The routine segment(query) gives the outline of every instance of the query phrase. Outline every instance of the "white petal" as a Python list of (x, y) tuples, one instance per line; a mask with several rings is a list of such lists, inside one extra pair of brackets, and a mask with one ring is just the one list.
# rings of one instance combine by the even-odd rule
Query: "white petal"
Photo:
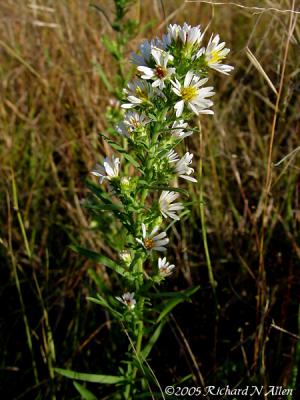
[(194, 75), (192, 71), (188, 71), (188, 72), (185, 77), (184, 83), (184, 87), (188, 87), (190, 84), (192, 80), (193, 76)]
[(198, 181), (194, 178), (187, 175), (180, 175), (181, 178), (188, 180), (192, 182), (196, 182)]
[(159, 229), (159, 226), (155, 226), (149, 236), (150, 237), (154, 239), (153, 237)]
[(184, 100), (180, 100), (182, 101), (177, 102), (174, 107), (174, 108), (176, 111), (176, 117), (180, 117), (182, 114), (184, 107)]
[(156, 241), (155, 240), (154, 247), (159, 246), (163, 246), (169, 243), (169, 239), (167, 238), (160, 240)]
[(142, 223), (142, 230), (143, 238), (147, 237), (146, 236), (146, 228), (144, 223)]
[(155, 239), (155, 241), (163, 238), (167, 236), (166, 232), (161, 232), (161, 233), (153, 237), (151, 236), (154, 241)]
[(167, 250), (165, 247), (153, 247), (153, 250), (158, 251), (162, 251), (163, 252)]
[(142, 240), (138, 238), (136, 238), (136, 241), (144, 247), (144, 244)]

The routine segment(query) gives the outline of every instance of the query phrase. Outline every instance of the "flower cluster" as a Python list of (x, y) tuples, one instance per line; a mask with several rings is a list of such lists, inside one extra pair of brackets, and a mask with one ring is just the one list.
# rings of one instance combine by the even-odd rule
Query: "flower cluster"
[[(191, 167), (193, 156), (189, 151), (181, 156), (173, 149), (194, 131), (189, 125), (194, 115), (213, 114), (211, 97), (216, 93), (208, 83), (210, 69), (227, 75), (234, 67), (222, 63), (229, 51), (218, 35), (211, 36), (206, 47), (203, 45), (204, 35), (200, 26), (192, 27), (186, 23), (182, 26), (175, 24), (168, 26), (167, 31), (162, 37), (150, 41), (146, 40), (139, 46), (139, 50), (131, 56), (132, 63), (136, 65), (136, 76), (124, 90), (124, 101), (121, 106), (124, 119), (115, 128), (116, 136), (120, 135), (126, 141), (126, 151), (122, 151), (126, 160), (132, 164), (129, 176), (121, 172), (120, 159), (116, 157), (105, 158), (103, 166), (97, 165), (92, 173), (99, 178), (101, 184), (107, 179), (114, 195), (123, 206), (122, 222), (129, 234), (127, 248), (122, 250), (120, 257), (130, 270), (135, 272), (135, 263), (143, 262), (148, 258), (154, 259), (155, 252), (166, 252), (169, 239), (162, 226), (166, 219), (179, 220), (184, 207), (182, 202), (176, 202), (180, 195), (180, 189), (176, 189), (171, 183), (179, 177), (191, 182), (198, 182), (193, 175), (195, 169)], [(155, 270), (147, 279), (156, 276), (159, 281), (170, 275), (175, 267), (164, 258), (158, 258)], [(129, 309), (133, 309), (137, 304), (133, 291), (116, 298)]]

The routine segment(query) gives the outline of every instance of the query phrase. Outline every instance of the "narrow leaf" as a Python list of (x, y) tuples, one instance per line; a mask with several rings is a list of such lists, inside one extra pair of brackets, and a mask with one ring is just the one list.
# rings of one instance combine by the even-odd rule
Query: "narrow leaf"
[(74, 251), (88, 258), (93, 260), (98, 263), (102, 264), (107, 267), (111, 269), (119, 274), (123, 276), (125, 275), (125, 271), (122, 267), (112, 260), (105, 256), (97, 253), (91, 250), (83, 248), (79, 246), (74, 245), (70, 245), (70, 248)]
[(95, 270), (91, 268), (89, 268), (87, 272), (88, 272), (89, 277), (93, 280), (98, 287), (101, 292), (105, 292), (107, 289), (104, 282), (100, 277), (99, 274), (97, 274)]
[(113, 89), (103, 69), (101, 65), (97, 63), (98, 64), (94, 64), (94, 67), (99, 76), (109, 92), (112, 93), (113, 93)]
[(183, 290), (179, 292), (166, 292), (152, 293), (151, 296), (153, 298), (158, 298), (167, 297), (171, 298), (180, 297), (184, 299), (187, 299), (195, 293), (200, 289), (200, 286), (196, 286), (196, 287), (189, 288), (185, 290)]
[[(109, 143), (109, 145), (118, 151), (118, 152), (123, 153), (127, 151), (128, 150), (126, 150), (121, 146), (110, 138), (105, 135), (101, 133), (100, 132), (100, 136), (104, 138), (107, 143)], [(115, 133), (115, 131), (112, 132)]]
[(179, 304), (185, 300), (184, 298), (175, 298), (166, 303), (166, 304), (164, 308), (160, 314), (157, 320), (157, 324), (158, 323), (165, 317)]
[(91, 203), (87, 201), (83, 203), (84, 208), (93, 210), (98, 211), (121, 211), (121, 209), (118, 205), (114, 204), (91, 204)]
[(88, 300), (92, 302), (100, 305), (105, 308), (107, 308), (116, 318), (120, 319), (122, 318), (122, 314), (121, 314), (117, 311), (112, 308), (108, 303), (101, 295), (97, 294), (97, 296), (98, 298), (87, 297), (87, 301)]
[(124, 378), (120, 376), (103, 375), (84, 373), (77, 372), (75, 371), (58, 368), (54, 368), (55, 372), (64, 376), (68, 378), (88, 382), (107, 384), (115, 384), (119, 383), (124, 382)]
[(107, 193), (103, 191), (103, 190), (99, 185), (97, 186), (91, 181), (88, 180), (85, 182), (87, 187), (94, 195), (100, 199), (106, 204), (113, 204), (110, 198)]
[(148, 356), (154, 345), (158, 339), (161, 333), (163, 327), (166, 321), (162, 321), (164, 322), (161, 322), (152, 335), (147, 344), (142, 351), (141, 354), (144, 360), (145, 359), (148, 357)]
[(178, 192), (188, 197), (189, 196), (189, 192), (186, 190), (182, 188), (173, 187), (169, 186), (151, 186), (148, 188), (156, 190), (171, 191)]
[(165, 307), (164, 308), (161, 312), (157, 320), (157, 324), (158, 323), (172, 311), (175, 306), (176, 308), (176, 306), (184, 301), (199, 289), (199, 285), (198, 287), (189, 289), (186, 292), (185, 290), (184, 296), (179, 296), (181, 297), (174, 298), (169, 301), (165, 303)]
[(83, 386), (77, 382), (73, 382), (73, 384), (78, 392), (80, 393), (81, 397), (85, 400), (97, 400), (97, 397), (91, 392)]
[(128, 154), (124, 153), (124, 158), (125, 158), (133, 165), (137, 168), (141, 167), (140, 166), (136, 160), (134, 160), (134, 158)]

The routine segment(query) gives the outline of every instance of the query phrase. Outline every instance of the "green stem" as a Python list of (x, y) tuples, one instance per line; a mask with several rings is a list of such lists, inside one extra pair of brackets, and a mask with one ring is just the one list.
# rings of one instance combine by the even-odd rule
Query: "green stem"
[[(16, 262), (13, 252), (11, 236), (9, 238), (9, 243), (12, 262), (13, 272), (14, 277), (16, 286), (18, 293), (19, 299), (21, 306), (26, 335), (27, 341), (28, 346), (32, 361), (32, 366), (35, 383), (39, 384), (38, 372), (33, 349), (32, 337), (29, 324), (27, 317), (23, 296), (19, 279), (18, 274), (17, 262)], [(22, 234), (27, 254), (29, 258), (31, 258), (31, 253), (27, 238), (27, 237), (20, 210), (19, 209), (16, 183), (15, 183), (14, 174), (12, 178), (13, 206), (15, 211), (16, 211), (18, 220)]]
[[(300, 341), (298, 341), (296, 345), (295, 353), (294, 358), (294, 365), (292, 369), (292, 371), (290, 383), (290, 387), (292, 388), (296, 388), (297, 382), (297, 378), (299, 373), (300, 353)], [(300, 306), (299, 304), (298, 311), (298, 336), (300, 333)], [(288, 400), (292, 400), (293, 396), (292, 395), (288, 395)]]
[[(140, 318), (136, 325), (137, 327), (136, 341), (135, 348), (132, 348), (132, 351), (140, 364), (139, 358), (142, 348), (142, 343), (144, 331), (143, 315), (144, 305), (144, 298), (140, 298), (138, 306), (138, 313)], [(126, 400), (131, 400), (132, 385), (134, 389), (134, 382), (138, 371), (138, 367), (132, 368), (132, 364), (128, 363), (127, 376), (131, 376), (130, 382), (126, 385), (125, 389), (124, 396)], [(142, 276), (143, 272), (143, 260), (139, 260), (137, 267), (138, 272), (140, 272), (140, 277), (136, 282), (136, 291), (138, 291), (143, 284), (143, 280)]]
[(208, 276), (212, 289), (214, 297), (216, 309), (217, 313), (219, 308), (216, 293), (216, 289), (217, 283), (214, 278), (208, 244), (207, 237), (206, 221), (205, 217), (204, 202), (203, 167), (203, 144), (201, 127), (199, 123), (200, 135), (200, 160), (199, 164), (200, 186), (200, 214), (201, 224), (202, 236), (205, 254), (208, 272)]

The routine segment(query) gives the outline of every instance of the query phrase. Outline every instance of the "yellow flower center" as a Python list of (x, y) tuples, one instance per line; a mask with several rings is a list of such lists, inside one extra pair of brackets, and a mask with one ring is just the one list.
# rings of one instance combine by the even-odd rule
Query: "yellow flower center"
[(156, 76), (160, 79), (164, 78), (167, 74), (167, 70), (164, 68), (160, 66), (156, 66), (155, 70)]
[(144, 91), (139, 87), (138, 86), (135, 90), (135, 93), (138, 98), (142, 100), (147, 101), (148, 99), (147, 93)]
[(195, 97), (196, 97), (197, 93), (197, 87), (196, 89), (193, 85), (192, 87), (185, 87), (181, 89), (181, 94), (182, 98), (186, 101), (190, 101), (191, 100)]
[(136, 118), (132, 118), (130, 119), (130, 123), (133, 127), (137, 128), (141, 125), (139, 120), (135, 119)]
[(209, 63), (213, 63), (211, 64), (217, 63), (223, 59), (223, 57), (221, 56), (219, 51), (215, 50), (214, 49), (211, 53), (211, 54), (210, 58)]
[(147, 250), (149, 250), (153, 248), (154, 244), (154, 240), (153, 240), (149, 238), (145, 238), (144, 241), (144, 245)]

